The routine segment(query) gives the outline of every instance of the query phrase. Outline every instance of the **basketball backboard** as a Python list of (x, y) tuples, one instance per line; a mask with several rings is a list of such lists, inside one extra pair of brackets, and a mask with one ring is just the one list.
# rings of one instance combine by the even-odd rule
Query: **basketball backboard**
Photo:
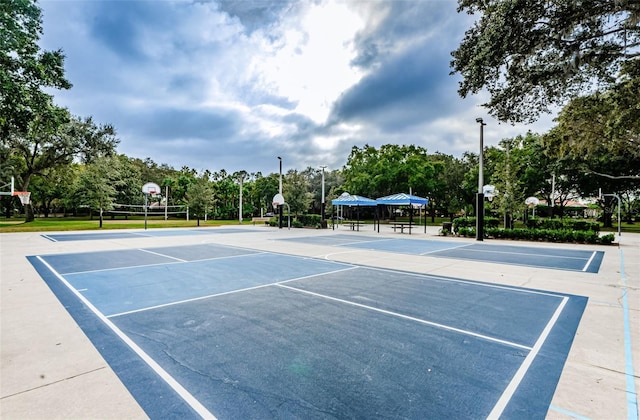
[(15, 191), (15, 181), (13, 176), (12, 176), (9, 183), (0, 186), (0, 195), (13, 196)]
[(147, 182), (149, 183), (144, 184), (142, 188), (142, 193), (147, 194), (154, 196), (160, 194), (161, 190), (158, 184), (151, 182)]

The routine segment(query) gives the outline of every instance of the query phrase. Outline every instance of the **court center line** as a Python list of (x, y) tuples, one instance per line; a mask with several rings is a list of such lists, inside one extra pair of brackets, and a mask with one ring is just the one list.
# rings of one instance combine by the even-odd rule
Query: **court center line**
[(318, 297), (346, 304), (377, 312), (412, 321), (427, 325), (446, 330), (455, 332), (493, 342), (509, 346), (526, 350), (531, 350), (531, 347), (512, 342), (457, 328), (410, 316), (370, 306), (334, 297), (289, 286), (281, 283), (277, 283), (276, 286), (307, 294)]
[(204, 419), (215, 419), (217, 418), (190, 393), (172, 376), (167, 372), (152, 358), (130, 338), (124, 333), (103, 314), (86, 298), (73, 287), (70, 283), (42, 258), (38, 256), (38, 260), (42, 263), (79, 299), (109, 328), (133, 350), (138, 356), (168, 384), (190, 407)]
[(564, 297), (538, 339), (508, 385), (505, 389), (487, 418), (488, 419), (499, 419), (527, 372), (542, 347), (563, 310), (569, 300), (569, 297)]
[(590, 265), (597, 254), (596, 250), (595, 252), (594, 250), (591, 256), (585, 265), (582, 270), (583, 272), (587, 270)]
[(172, 306), (180, 304), (193, 302), (206, 299), (249, 291), (295, 281), (305, 279), (311, 278), (327, 274), (331, 274), (355, 269), (355, 266), (345, 268), (328, 272), (318, 273), (287, 280), (255, 286), (223, 292), (177, 301), (167, 303), (138, 309), (114, 314), (107, 316), (107, 318), (111, 318), (160, 308)]

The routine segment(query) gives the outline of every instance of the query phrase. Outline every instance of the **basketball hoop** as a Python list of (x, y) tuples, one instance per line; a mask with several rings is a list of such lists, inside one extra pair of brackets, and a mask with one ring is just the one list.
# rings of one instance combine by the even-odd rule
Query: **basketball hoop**
[(14, 191), (13, 195), (16, 196), (18, 196), (23, 206), (24, 206), (30, 203), (30, 192), (20, 191)]

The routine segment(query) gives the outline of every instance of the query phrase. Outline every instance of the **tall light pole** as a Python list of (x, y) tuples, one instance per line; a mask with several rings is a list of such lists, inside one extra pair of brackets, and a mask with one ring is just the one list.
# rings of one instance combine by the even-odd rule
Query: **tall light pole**
[(321, 221), (325, 221), (325, 171), (326, 165), (321, 165), (320, 167), (322, 171), (322, 182), (321, 201)]
[(484, 200), (483, 187), (484, 183), (483, 170), (483, 127), (487, 124), (484, 123), (482, 118), (476, 118), (476, 122), (480, 124), (480, 138), (479, 161), (478, 188), (478, 192), (476, 198), (476, 240), (483, 241), (484, 231)]
[[(282, 194), (282, 159), (279, 155), (278, 157), (279, 163), (279, 194)], [(282, 229), (283, 210), (283, 206), (279, 205), (278, 211), (279, 215), (279, 228)]]

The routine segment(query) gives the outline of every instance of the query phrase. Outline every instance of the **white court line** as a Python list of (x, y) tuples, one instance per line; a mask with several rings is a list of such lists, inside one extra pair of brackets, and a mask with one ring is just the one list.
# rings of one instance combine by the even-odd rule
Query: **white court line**
[(216, 419), (216, 417), (205, 407), (172, 376), (164, 370), (161, 366), (105, 316), (87, 299), (80, 293), (63, 277), (52, 268), (48, 263), (39, 256), (37, 258), (73, 293), (103, 322), (121, 339), (153, 370), (191, 407), (196, 412), (204, 419)]
[(277, 283), (276, 286), (292, 290), (322, 298), (358, 307), (396, 317), (413, 321), (423, 324), (446, 330), (451, 331), (497, 343), (526, 350), (531, 350), (531, 347), (512, 342), (457, 328), (425, 320), (378, 308), (350, 301), (301, 289)]
[(333, 271), (309, 275), (287, 280), (240, 289), (203, 296), (162, 304), (114, 314), (107, 316), (107, 318), (116, 317), (149, 310), (177, 305), (221, 296), (239, 293), (258, 289), (286, 283), (304, 279), (311, 278), (327, 274), (331, 274), (339, 272), (351, 270), (357, 268), (355, 266)]
[(597, 254), (596, 250), (595, 252), (594, 250), (591, 256), (582, 270), (583, 272), (587, 270), (587, 269), (590, 265), (594, 258)]
[[(346, 254), (353, 253), (361, 252), (364, 250), (360, 249), (358, 250), (354, 250), (339, 252), (331, 253), (324, 255), (324, 257), (323, 257), (325, 260), (329, 260), (329, 257), (336, 255)], [(330, 261), (332, 261), (331, 259)]]
[(179, 262), (189, 262), (186, 260), (182, 259), (168, 255), (141, 248), (138, 248), (139, 251), (144, 252), (155, 255), (163, 257), (168, 258), (175, 260)]
[(384, 239), (366, 240), (351, 242), (349, 242), (341, 244), (335, 244), (335, 246), (349, 246), (363, 244), (370, 244), (382, 242), (393, 241), (398, 239), (396, 238), (388, 238)]
[(42, 234), (41, 236), (53, 242), (57, 242), (59, 241), (54, 238), (48, 235)]
[(428, 274), (400, 271), (397, 269), (391, 269), (375, 267), (363, 266), (361, 268), (394, 273), (401, 273), (407, 276), (423, 278), (427, 280), (435, 280), (454, 283), (468, 284), (474, 286), (491, 288), (507, 290), (522, 293), (541, 295), (558, 298), (562, 298), (563, 296), (553, 293), (522, 288), (515, 286), (506, 286), (497, 284), (451, 278)]
[(483, 249), (479, 249), (477, 250), (473, 249), (469, 249), (469, 251), (481, 253), (484, 252), (488, 253), (503, 254), (525, 255), (530, 256), (537, 256), (543, 258), (548, 258), (569, 259), (573, 259), (584, 260), (584, 257), (559, 256), (554, 255), (550, 254), (542, 254), (532, 253), (518, 252), (498, 251)]
[(526, 357), (524, 361), (506, 388), (496, 404), (486, 419), (499, 419), (510, 400), (517, 389), (528, 370), (547, 338), (569, 299), (568, 297), (564, 297), (564, 298), (547, 324), (539, 338), (534, 345), (532, 350)]
[(419, 255), (426, 255), (437, 252), (451, 250), (451, 249), (455, 249), (467, 247), (474, 245), (472, 242), (471, 244), (467, 244), (459, 245), (443, 249), (429, 251), (422, 253), (417, 254)]
[[(196, 263), (206, 261), (212, 261), (233, 258), (265, 254), (272, 254), (272, 253), (261, 251), (263, 252), (256, 252), (244, 254), (210, 258), (198, 260), (182, 260), (175, 258), (178, 261), (172, 262), (162, 262), (150, 264), (136, 265), (109, 268), (66, 273), (63, 275), (76, 275), (90, 273), (95, 273), (130, 269), (137, 268), (142, 268), (159, 266), (166, 265)], [(165, 255), (155, 253), (160, 256), (164, 256)], [(148, 252), (142, 249), (138, 249), (141, 251)], [(169, 259), (174, 257), (165, 256)], [(73, 254), (65, 254), (69, 256)], [(155, 252), (149, 252), (153, 254)]]

